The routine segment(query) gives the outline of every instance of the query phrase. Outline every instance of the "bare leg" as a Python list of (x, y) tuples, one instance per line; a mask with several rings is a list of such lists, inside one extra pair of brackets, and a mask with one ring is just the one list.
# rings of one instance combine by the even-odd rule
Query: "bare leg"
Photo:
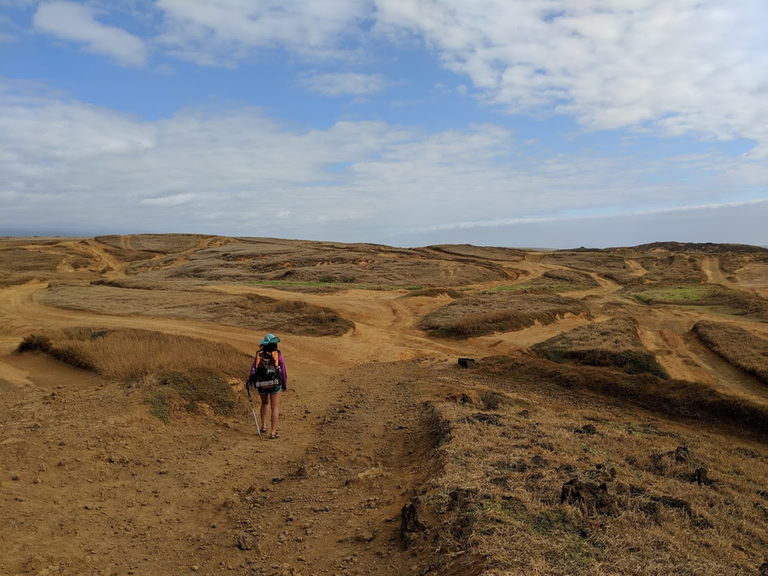
[(268, 412), (269, 394), (260, 394), (261, 401), (260, 412), (260, 424), (262, 431), (266, 430), (266, 419)]
[(281, 393), (279, 392), (270, 395), (271, 411), (271, 434), (272, 436), (276, 435), (278, 423), (279, 415), (280, 397)]

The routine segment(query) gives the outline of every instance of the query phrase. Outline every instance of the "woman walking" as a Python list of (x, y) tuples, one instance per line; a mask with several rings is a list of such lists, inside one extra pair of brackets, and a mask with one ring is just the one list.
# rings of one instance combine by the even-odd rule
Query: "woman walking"
[(266, 418), (271, 407), (271, 429), (269, 439), (279, 439), (278, 428), (280, 397), (280, 392), (287, 389), (287, 374), (284, 359), (276, 345), (281, 341), (278, 337), (271, 333), (266, 335), (260, 343), (260, 347), (251, 366), (250, 375), (246, 384), (256, 387), (261, 399), (260, 413), (261, 417), (261, 433), (267, 433)]

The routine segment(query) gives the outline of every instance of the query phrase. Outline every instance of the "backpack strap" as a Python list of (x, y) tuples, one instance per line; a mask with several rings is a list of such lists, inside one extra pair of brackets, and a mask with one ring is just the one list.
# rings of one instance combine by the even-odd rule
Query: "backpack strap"
[[(276, 351), (271, 352), (272, 357), (276, 366), (279, 368), (279, 360), (278, 351), (274, 350)], [(259, 351), (256, 355), (256, 359), (255, 368), (259, 368), (258, 367), (261, 361), (261, 352), (263, 351)]]

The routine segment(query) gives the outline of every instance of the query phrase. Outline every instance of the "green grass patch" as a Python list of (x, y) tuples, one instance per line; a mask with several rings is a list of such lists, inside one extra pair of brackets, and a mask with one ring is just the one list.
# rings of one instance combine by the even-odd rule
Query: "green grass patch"
[(145, 399), (145, 403), (149, 406), (150, 413), (162, 421), (166, 424), (170, 422), (170, 417), (169, 398), (171, 395), (171, 391), (166, 389), (157, 389)]
[(763, 320), (768, 319), (768, 304), (764, 299), (745, 291), (727, 288), (719, 285), (695, 284), (679, 284), (644, 288), (635, 288), (629, 292), (632, 297), (645, 304), (694, 306), (709, 307), (715, 312), (722, 314), (751, 317)]
[(724, 290), (710, 286), (702, 285), (691, 285), (687, 286), (682, 286), (645, 290), (643, 292), (634, 294), (634, 298), (644, 303), (703, 303), (714, 296), (718, 296), (724, 293)]

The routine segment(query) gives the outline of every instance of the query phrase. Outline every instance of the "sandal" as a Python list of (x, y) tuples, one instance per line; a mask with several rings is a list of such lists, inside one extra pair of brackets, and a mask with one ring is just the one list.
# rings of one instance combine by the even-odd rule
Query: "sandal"
[(265, 433), (267, 432), (267, 428), (265, 427), (261, 427), (260, 430), (261, 433)]
[(273, 432), (275, 433), (270, 434), (269, 439), (278, 439), (279, 437), (279, 433), (277, 432)]

